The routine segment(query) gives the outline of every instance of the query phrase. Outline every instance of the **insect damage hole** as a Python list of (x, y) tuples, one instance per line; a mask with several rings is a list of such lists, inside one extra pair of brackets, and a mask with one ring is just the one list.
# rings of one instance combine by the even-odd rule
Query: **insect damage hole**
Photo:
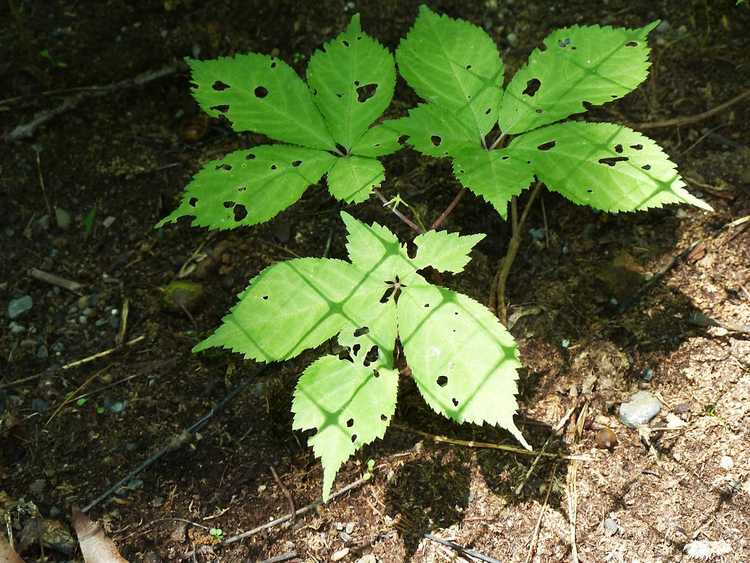
[(634, 47), (638, 45), (638, 42), (636, 41), (630, 41), (626, 43), (625, 42), (625, 46), (630, 47)]
[(365, 335), (369, 333), (369, 328), (365, 326), (363, 327), (358, 328), (353, 332), (354, 337), (359, 337), (363, 335)]
[(247, 208), (242, 204), (236, 204), (233, 209), (235, 221), (241, 221), (247, 217), (248, 213)]
[(527, 96), (532, 97), (536, 94), (540, 87), (541, 83), (539, 79), (533, 78), (528, 81), (525, 89), (522, 94)]
[(452, 405), (453, 403), (454, 407), (458, 407), (459, 403), (459, 402), (456, 398), (452, 398)]
[(381, 414), (380, 417), (381, 421), (385, 422), (389, 419), (388, 418), (385, 414)]
[(448, 381), (448, 377), (444, 375), (440, 375), (436, 380), (437, 385), (441, 387), (445, 387), (447, 385)]
[(264, 98), (268, 95), (268, 91), (265, 87), (261, 86), (259, 86), (254, 89), (254, 93), (257, 98)]
[(546, 151), (551, 149), (556, 145), (556, 141), (553, 140), (542, 144), (537, 147), (538, 150), (542, 151)]
[(356, 443), (357, 439), (357, 435), (355, 433), (353, 436), (352, 434), (351, 441), (352, 443)]
[(363, 103), (374, 96), (376, 94), (378, 85), (374, 83), (362, 85), (356, 88), (358, 102)]
[(224, 201), (223, 204), (224, 208), (229, 209), (233, 208), (235, 204), (235, 202), (231, 201)]
[(231, 165), (226, 163), (222, 163), (222, 164), (216, 166), (216, 170), (221, 170), (230, 171), (232, 170), (232, 166)]
[(219, 80), (218, 80), (213, 83), (212, 88), (213, 90), (218, 91), (222, 91), (227, 89), (231, 87), (227, 84)]
[(366, 355), (363, 364), (366, 367), (373, 363), (377, 361), (379, 357), (379, 352), (377, 346), (372, 346)]
[(628, 161), (630, 157), (608, 157), (606, 158), (602, 158), (598, 160), (598, 163), (613, 167), (619, 162)]
[(431, 142), (435, 147), (439, 147), (442, 143), (442, 139), (440, 136), (436, 135), (432, 135), (431, 138)]
[(349, 428), (353, 427), (354, 423), (354, 422), (353, 418), (351, 418), (347, 420), (346, 425)]
[(245, 160), (254, 160), (256, 157), (256, 155), (252, 153), (248, 153), (245, 158), (247, 159)]
[(229, 110), (229, 105), (225, 104), (220, 104), (222, 105), (218, 105), (210, 107), (211, 110), (213, 110), (217, 111), (221, 113), (227, 113)]
[(624, 150), (622, 145), (621, 144), (617, 144), (616, 146), (615, 144), (614, 150), (619, 154), (621, 154), (623, 151)]
[(641, 167), (642, 169), (647, 171), (651, 169), (651, 165), (647, 164), (646, 164)]

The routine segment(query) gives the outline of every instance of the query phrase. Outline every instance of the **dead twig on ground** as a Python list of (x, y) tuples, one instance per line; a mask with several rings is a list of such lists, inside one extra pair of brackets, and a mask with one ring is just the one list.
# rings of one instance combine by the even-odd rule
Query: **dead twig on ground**
[(292, 524), (294, 524), (294, 516), (296, 512), (296, 508), (292, 497), (288, 489), (283, 483), (280, 478), (273, 465), (270, 465), (270, 470), (276, 482), (281, 489), (289, 505), (290, 513), (292, 516)]
[(120, 328), (116, 336), (115, 341), (115, 346), (120, 347), (124, 341), (127, 329), (128, 324), (129, 306), (129, 299), (125, 298), (122, 305), (121, 312)]
[(145, 72), (134, 77), (106, 85), (86, 87), (74, 95), (63, 100), (61, 104), (54, 108), (41, 111), (35, 114), (31, 120), (18, 125), (5, 135), (4, 140), (9, 143), (33, 136), (37, 129), (57, 116), (75, 108), (85, 100), (94, 97), (100, 97), (119, 90), (145, 85), (153, 81), (173, 74), (186, 68), (184, 63), (179, 62), (159, 69)]
[(475, 559), (488, 563), (503, 563), (498, 560), (471, 549), (462, 546), (452, 541), (444, 540), (433, 535), (434, 534), (427, 533), (423, 537), (437, 543), (455, 550), (458, 554), (467, 555)]
[(35, 150), (36, 164), (37, 171), (39, 184), (42, 192), (45, 205), (48, 214), (51, 219), (53, 214), (51, 206), (47, 196), (45, 184), (41, 167), (40, 154), (40, 150)]
[(181, 447), (197, 432), (202, 428), (236, 396), (259, 377), (269, 370), (271, 366), (266, 364), (258, 373), (236, 386), (206, 414), (190, 426), (172, 436), (168, 443), (134, 469), (81, 510), (87, 513), (94, 507), (108, 498), (124, 485), (166, 454)]
[(629, 126), (637, 130), (642, 130), (671, 127), (677, 127), (694, 124), (714, 116), (728, 109), (748, 97), (750, 97), (750, 90), (746, 90), (728, 101), (707, 111), (694, 115), (681, 117), (659, 121), (640, 123), (630, 123)]
[(547, 490), (545, 496), (534, 530), (533, 530), (528, 552), (527, 554), (526, 563), (531, 563), (537, 546), (542, 523), (548, 504), (550, 495), (554, 485), (554, 478), (557, 468), (557, 463), (554, 463), (550, 473), (550, 477)]
[(35, 279), (67, 290), (80, 295), (80, 290), (85, 286), (82, 284), (42, 270), (36, 268), (32, 268), (27, 271), (29, 276)]

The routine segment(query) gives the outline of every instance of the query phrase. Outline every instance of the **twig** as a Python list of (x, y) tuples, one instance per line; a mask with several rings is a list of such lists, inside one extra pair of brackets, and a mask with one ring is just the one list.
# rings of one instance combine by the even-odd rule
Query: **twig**
[(523, 448), (502, 444), (477, 441), (471, 441), (449, 438), (445, 436), (436, 435), (410, 428), (393, 422), (390, 426), (399, 429), (403, 431), (419, 435), (439, 443), (445, 443), (460, 446), (474, 448), (493, 449), (505, 451), (522, 455), (533, 456), (540, 456), (566, 460), (576, 460), (587, 461), (590, 459), (582, 456), (568, 456), (555, 453), (540, 451), (530, 451)]
[(115, 339), (115, 346), (117, 347), (121, 346), (124, 341), (127, 328), (128, 319), (129, 311), (129, 299), (125, 298), (122, 305), (120, 327)]
[(441, 539), (429, 533), (424, 535), (425, 538), (450, 548), (462, 555), (467, 555), (471, 557), (487, 563), (503, 563), (495, 558), (490, 557), (471, 549), (462, 546), (452, 541)]
[[(211, 547), (216, 547), (229, 545), (250, 537), (260, 532), (284, 523), (290, 520), (294, 517), (300, 516), (322, 505), (324, 500), (320, 499), (309, 504), (295, 511), (294, 514), (289, 514), (281, 517), (245, 532), (239, 534), (228, 538), (221, 542)], [(329, 501), (333, 500), (359, 487), (371, 479), (371, 473), (366, 475), (344, 487), (330, 496)], [(193, 556), (195, 551), (186, 553), (182, 557), (183, 560)]]
[(51, 206), (47, 196), (43, 175), (41, 167), (40, 155), (40, 151), (36, 150), (35, 152), (38, 177), (39, 184), (42, 192), (48, 214), (51, 218), (53, 214)]
[(678, 127), (693, 124), (709, 118), (722, 112), (746, 98), (750, 96), (750, 90), (747, 90), (728, 101), (708, 111), (695, 115), (676, 118), (661, 121), (629, 124), (632, 128), (639, 130), (643, 130), (659, 128), (674, 127)]
[(237, 395), (254, 381), (256, 377), (261, 376), (271, 368), (270, 364), (260, 369), (254, 377), (249, 377), (242, 383), (236, 386), (206, 414), (190, 426), (173, 436), (167, 444), (143, 462), (81, 510), (87, 513), (94, 507), (108, 498), (124, 485), (167, 453), (178, 449), (188, 441), (190, 437), (202, 428)]
[(107, 85), (89, 87), (81, 92), (66, 99), (57, 107), (39, 112), (29, 121), (18, 125), (3, 137), (6, 142), (11, 142), (30, 137), (34, 134), (37, 128), (51, 120), (55, 117), (77, 107), (82, 102), (88, 98), (102, 96), (118, 90), (143, 85), (153, 81), (173, 74), (184, 68), (184, 63), (177, 63), (155, 70), (145, 72), (134, 77)]
[(296, 551), (290, 551), (290, 552), (269, 558), (262, 561), (259, 563), (280, 563), (297, 557), (298, 555)]
[(507, 313), (505, 299), (505, 293), (507, 281), (511, 267), (517, 255), (521, 243), (523, 226), (527, 218), (533, 203), (540, 192), (542, 183), (537, 181), (519, 219), (518, 220), (517, 201), (515, 196), (511, 201), (511, 213), (512, 235), (506, 253), (501, 262), (499, 267), (497, 276), (496, 301), (496, 311), (499, 318), (503, 324), (507, 324)]
[(77, 400), (76, 395), (78, 393), (101, 374), (112, 366), (110, 365), (97, 371), (87, 379), (73, 391), (67, 394), (67, 395), (60, 404), (53, 412), (45, 424), (45, 426), (49, 424), (66, 405), (69, 404), (75, 400)]
[[(76, 361), (63, 365), (61, 369), (64, 370), (70, 369), (96, 360), (107, 356), (121, 348), (119, 347), (114, 347)], [(142, 335), (125, 342), (123, 346), (130, 346), (139, 342), (145, 339), (145, 335)]]
[(557, 463), (554, 463), (550, 473), (550, 478), (544, 501), (542, 507), (541, 507), (539, 516), (532, 534), (532, 538), (530, 542), (529, 549), (527, 554), (526, 563), (531, 563), (535, 552), (542, 523), (545, 512), (548, 505), (549, 499), (554, 483), (554, 478), (557, 467)]
[(294, 516), (296, 512), (295, 504), (291, 495), (288, 489), (283, 483), (279, 477), (273, 465), (269, 465), (270, 469), (273, 476), (277, 484), (278, 484), (286, 498), (290, 509), (290, 513), (292, 516), (292, 525), (294, 522)]
[(394, 206), (388, 206), (389, 202), (379, 190), (375, 189), (373, 191), (376, 195), (381, 201), (385, 207), (389, 208), (397, 217), (419, 235), (423, 233), (423, 229), (420, 227), (413, 221), (407, 217), (400, 211)]
[(28, 275), (37, 280), (63, 288), (74, 293), (79, 293), (81, 289), (86, 286), (81, 283), (66, 279), (55, 274), (49, 273), (36, 268), (32, 268), (28, 270)]
[(578, 500), (577, 493), (577, 464), (575, 461), (571, 463), (568, 475), (568, 492), (567, 496), (568, 506), (568, 512), (570, 528), (571, 563), (579, 563), (579, 559), (577, 550), (576, 535), (577, 509), (577, 504)]
[(453, 211), (466, 193), (466, 188), (461, 188), (461, 189), (448, 206), (434, 222), (431, 226), (429, 230), (434, 230), (438, 228), (448, 217)]

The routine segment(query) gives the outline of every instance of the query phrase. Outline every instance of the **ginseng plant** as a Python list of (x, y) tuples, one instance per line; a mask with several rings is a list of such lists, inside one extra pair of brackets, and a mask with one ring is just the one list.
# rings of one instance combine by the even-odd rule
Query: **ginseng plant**
[[(485, 32), (469, 23), (437, 15), (423, 6), (415, 25), (396, 51), (400, 71), (426, 103), (412, 109), (407, 117), (373, 125), (390, 103), (395, 83), (395, 64), (390, 53), (362, 31), (356, 15), (346, 30), (310, 58), (306, 83), (282, 60), (254, 53), (209, 61), (191, 61), (194, 97), (209, 114), (226, 116), (236, 131), (256, 131), (281, 142), (237, 151), (207, 164), (187, 186), (179, 207), (158, 226), (192, 215), (192, 224), (222, 230), (265, 222), (299, 199), (307, 187), (326, 177), (331, 195), (350, 204), (367, 199), (384, 180), (384, 168), (377, 158), (398, 150), (401, 134), (421, 153), (454, 159), (454, 174), (463, 185), (487, 199), (504, 218), (510, 201), (513, 231), (503, 283), (518, 246), (521, 227), (540, 185), (536, 185), (519, 221), (515, 198), (536, 178), (575, 202), (609, 211), (638, 210), (678, 201), (709, 208), (684, 190), (675, 168), (653, 141), (621, 125), (572, 122), (548, 125), (583, 110), (583, 101), (598, 104), (622, 96), (644, 79), (647, 68), (645, 39), (648, 29), (570, 28), (553, 33), (503, 91), (503, 65), (495, 45)], [(308, 441), (323, 464), (323, 498), (329, 498), (337, 470), (357, 449), (383, 436), (395, 411), (399, 376), (405, 361), (421, 395), (433, 410), (457, 422), (498, 425), (529, 447), (514, 423), (519, 357), (515, 340), (490, 310), (465, 295), (430, 283), (420, 273), (424, 268), (461, 273), (482, 234), (464, 236), (435, 230), (457, 205), (463, 190), (426, 232), (394, 207), (394, 212), (416, 232), (412, 253), (385, 226), (365, 224), (342, 212), (348, 235), (348, 261), (328, 258), (301, 258), (272, 265), (254, 277), (217, 330), (193, 349), (197, 352), (212, 347), (223, 347), (260, 362), (288, 360), (337, 336), (342, 353), (322, 356), (308, 367), (298, 381), (293, 399), (294, 429), (315, 431)], [(487, 140), (499, 120), (500, 132), (493, 141)]]
[[(646, 79), (650, 65), (647, 34), (659, 24), (658, 20), (638, 29), (591, 26), (574, 26), (553, 31), (503, 89), (504, 67), (496, 45), (485, 31), (467, 22), (434, 13), (422, 5), (417, 21), (395, 52), (400, 74), (425, 102), (410, 110), (408, 116), (391, 125), (407, 136), (406, 142), (423, 155), (452, 158), (454, 175), (463, 187), (452, 203), (451, 210), (467, 188), (490, 203), (505, 220), (510, 203), (511, 237), (506, 254), (497, 268), (495, 299), (499, 318), (506, 321), (505, 289), (510, 269), (519, 248), (523, 224), (543, 185), (577, 204), (607, 212), (640, 211), (670, 203), (688, 203), (709, 211), (711, 207), (686, 191), (675, 166), (653, 140), (621, 124), (562, 120), (624, 96)], [(523, 211), (519, 214), (517, 196), (534, 184)]]

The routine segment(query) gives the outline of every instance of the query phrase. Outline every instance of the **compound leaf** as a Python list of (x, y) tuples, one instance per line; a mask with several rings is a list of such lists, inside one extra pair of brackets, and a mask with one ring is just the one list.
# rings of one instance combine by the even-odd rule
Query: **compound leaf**
[(373, 189), (379, 186), (385, 180), (385, 170), (378, 159), (355, 156), (338, 158), (327, 176), (329, 192), (337, 199), (350, 203), (358, 203), (367, 199), (371, 194)]
[(268, 220), (298, 200), (309, 185), (317, 183), (333, 164), (336, 158), (327, 152), (302, 147), (278, 144), (257, 146), (252, 149), (235, 151), (220, 159), (209, 162), (195, 176), (186, 188), (180, 205), (168, 216), (158, 223), (157, 228), (174, 221), (183, 216), (193, 216), (192, 225), (220, 229), (230, 229), (243, 225), (254, 225)]
[(685, 184), (677, 172), (676, 167), (653, 140), (624, 126), (611, 123), (588, 123), (571, 121), (538, 129), (520, 136), (509, 146), (510, 151), (529, 161), (538, 178), (550, 189), (558, 192), (575, 203), (610, 212), (643, 210), (671, 203), (688, 203), (710, 211), (711, 207), (684, 189)]
[(510, 149), (486, 150), (481, 148), (463, 149), (456, 154), (453, 165), (454, 174), (461, 184), (493, 205), (504, 220), (507, 216), (508, 202), (529, 186), (534, 177), (533, 171), (526, 159), (521, 157)]
[(351, 150), (352, 154), (359, 156), (374, 157), (386, 155), (395, 152), (401, 148), (399, 138), (401, 134), (394, 126), (394, 120), (387, 120), (380, 124), (372, 127), (365, 132), (353, 146)]
[(446, 231), (439, 231), (431, 230), (417, 236), (414, 241), (417, 247), (417, 251), (413, 262), (419, 269), (430, 266), (439, 271), (455, 273), (460, 273), (470, 260), (469, 253), (474, 246), (486, 236), (482, 234), (461, 236), (457, 233), (450, 233)]
[(308, 367), (297, 384), (292, 407), (294, 418), (293, 428), (300, 430), (316, 429), (316, 434), (308, 439), (317, 457), (321, 458), (324, 472), (323, 499), (328, 500), (336, 473), (340, 467), (356, 450), (378, 438), (382, 438), (395, 411), (398, 385), (398, 371), (384, 369), (378, 370), (339, 359), (334, 356), (323, 356)]
[(514, 75), (503, 96), (499, 119), (502, 132), (509, 134), (518, 134), (587, 110), (585, 104), (600, 105), (622, 97), (637, 87), (647, 76), (650, 65), (648, 58), (650, 50), (647, 43), (647, 34), (658, 25), (657, 21), (639, 29), (615, 28), (607, 26), (574, 26), (553, 31), (544, 41), (545, 50), (535, 49), (530, 56), (527, 64)]
[(328, 43), (311, 57), (307, 72), (308, 81), (313, 93), (313, 100), (325, 118), (334, 140), (350, 150), (366, 130), (384, 111), (392, 100), (396, 75), (393, 57), (381, 44), (362, 32), (358, 13), (352, 19), (346, 31)]
[(468, 124), (477, 140), (489, 132), (497, 121), (504, 67), (496, 46), (484, 30), (466, 21), (453, 19), (444, 15), (438, 15), (425, 6), (421, 6), (414, 26), (400, 43), (396, 55), (400, 73), (421, 98), (455, 114), (458, 119)]
[(517, 370), (520, 366), (517, 348), (513, 338), (487, 308), (466, 296), (438, 286), (413, 284), (403, 289), (397, 305), (399, 333), (406, 359), (419, 390), (426, 402), (437, 412), (460, 423), (466, 422), (499, 425), (512, 433), (525, 447), (529, 447), (512, 420), (517, 408)]
[(406, 135), (408, 144), (423, 154), (436, 157), (453, 156), (468, 148), (482, 148), (481, 139), (470, 130), (468, 126), (451, 112), (445, 110), (434, 104), (421, 104), (409, 110), (408, 116), (394, 121), (393, 125), (401, 134)]
[(203, 109), (210, 115), (216, 117), (223, 115), (227, 117), (236, 131), (254, 131), (280, 141), (325, 150), (335, 150), (335, 142), (328, 130), (307, 86), (292, 68), (280, 59), (260, 54), (250, 53), (206, 61), (188, 60), (195, 86), (192, 93)]

